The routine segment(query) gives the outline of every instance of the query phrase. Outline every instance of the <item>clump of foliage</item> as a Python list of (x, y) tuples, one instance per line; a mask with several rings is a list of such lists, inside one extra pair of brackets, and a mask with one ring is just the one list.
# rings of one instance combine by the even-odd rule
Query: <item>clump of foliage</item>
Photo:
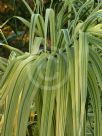
[(5, 37), (3, 33), (1, 32), (4, 41), (0, 43), (0, 45), (10, 50), (10, 55), (8, 59), (0, 58), (0, 102), (1, 106), (5, 105), (4, 110), (4, 116), (3, 114), (4, 121), (2, 127), (1, 135), (4, 136), (38, 136), (81, 136), (90, 135), (101, 136), (102, 124), (101, 104), (102, 84), (102, 9), (102, 2), (99, 1), (97, 2), (93, 0), (81, 1), (72, 0), (56, 1), (51, 0), (51, 2), (47, 1), (42, 1), (38, 0), (34, 1), (34, 9), (32, 9), (26, 1), (22, 0), (25, 6), (28, 10), (31, 17), (32, 18), (28, 19), (18, 16), (14, 16), (10, 18), (4, 23), (1, 25), (4, 26), (9, 21), (14, 18), (19, 20), (28, 27), (29, 33), (29, 40), (28, 51), (25, 52), (12, 46), (8, 45)]

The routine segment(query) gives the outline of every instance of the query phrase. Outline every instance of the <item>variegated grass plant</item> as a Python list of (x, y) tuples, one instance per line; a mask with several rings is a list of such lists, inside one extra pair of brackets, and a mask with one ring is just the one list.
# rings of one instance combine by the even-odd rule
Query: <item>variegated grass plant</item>
[[(27, 7), (31, 15), (31, 19), (30, 22), (23, 18), (15, 16), (17, 18), (21, 20), (29, 29), (29, 52), (24, 53), (14, 48), (2, 43), (1, 45), (6, 47), (13, 51), (7, 64), (5, 60), (0, 58), (0, 66), (1, 72), (4, 72), (4, 74), (0, 75), (0, 105), (4, 104), (6, 100), (6, 105), (4, 115), (4, 121), (1, 136), (26, 136), (27, 131), (29, 115), (32, 109), (31, 106), (33, 103), (33, 112), (37, 115), (37, 119), (35, 124), (37, 127), (37, 132), (39, 136), (84, 136), (88, 135), (87, 129), (88, 121), (88, 108), (87, 101), (89, 101), (92, 107), (93, 119), (93, 127), (92, 131), (94, 136), (102, 136), (101, 102), (102, 80), (102, 11), (100, 8), (102, 4), (100, 1), (94, 9), (94, 0), (86, 1), (78, 10), (78, 7), (75, 7), (75, 1), (63, 1), (62, 5), (60, 9), (57, 14), (51, 7), (53, 7), (53, 0), (50, 8), (46, 9), (46, 12), (44, 16), (40, 14), (43, 7), (37, 3), (36, 13), (34, 13), (25, 0), (22, 0)], [(88, 11), (86, 17), (82, 18), (82, 13), (85, 13), (88, 7)], [(34, 130), (33, 136), (37, 136)], [(43, 49), (39, 48), (43, 44)], [(69, 15), (69, 11), (71, 12)], [(67, 26), (65, 25), (67, 22)]]

